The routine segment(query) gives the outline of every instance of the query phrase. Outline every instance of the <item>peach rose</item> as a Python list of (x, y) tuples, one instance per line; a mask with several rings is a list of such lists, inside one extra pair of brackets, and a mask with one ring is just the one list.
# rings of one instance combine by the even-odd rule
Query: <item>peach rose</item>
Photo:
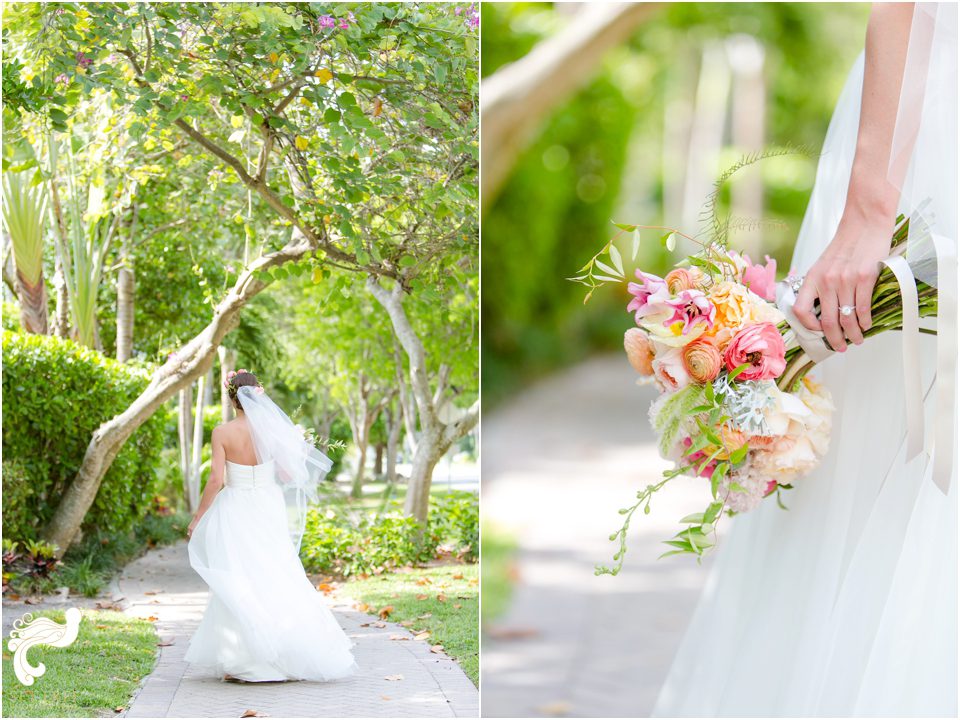
[(757, 323), (741, 329), (731, 341), (725, 351), (726, 368), (730, 371), (745, 363), (749, 365), (738, 377), (739, 381), (752, 380), (774, 380), (783, 373), (786, 363), (784, 357), (786, 348), (783, 339), (776, 327), (770, 323)]
[(683, 347), (682, 356), (684, 367), (692, 380), (697, 383), (704, 384), (716, 378), (723, 364), (723, 360), (720, 351), (709, 339), (699, 338)]
[(624, 335), (624, 347), (631, 366), (639, 373), (644, 376), (653, 375), (654, 371), (653, 367), (654, 351), (652, 344), (644, 331), (638, 328), (630, 328)]
[(655, 377), (663, 390), (670, 392), (681, 389), (690, 384), (690, 378), (684, 366), (681, 348), (671, 348), (658, 354), (652, 363)]

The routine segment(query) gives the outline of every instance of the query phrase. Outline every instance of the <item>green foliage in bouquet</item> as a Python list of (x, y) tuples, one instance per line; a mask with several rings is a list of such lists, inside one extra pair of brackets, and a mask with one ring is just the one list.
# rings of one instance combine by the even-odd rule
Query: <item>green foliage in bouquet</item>
[[(79, 467), (91, 435), (101, 423), (125, 409), (149, 382), (150, 367), (119, 363), (71, 341), (52, 337), (3, 331), (2, 343), (4, 412), (2, 437), (3, 461), (3, 520), (5, 537), (32, 541), (53, 513), (58, 500)], [(159, 413), (142, 426), (121, 449), (105, 479), (83, 525), (88, 529), (123, 530), (144, 516), (157, 492), (155, 468), (163, 446), (164, 419)]]

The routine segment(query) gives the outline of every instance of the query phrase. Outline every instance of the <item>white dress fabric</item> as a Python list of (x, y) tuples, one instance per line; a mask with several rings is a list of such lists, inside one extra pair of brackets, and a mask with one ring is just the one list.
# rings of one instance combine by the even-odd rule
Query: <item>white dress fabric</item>
[(250, 466), (226, 462), (225, 484), (195, 528), (188, 545), (190, 564), (210, 588), (209, 602), (203, 618), (191, 640), (185, 660), (221, 678), (225, 673), (246, 681), (318, 680), (327, 681), (347, 676), (357, 668), (351, 651), (352, 643), (306, 575), (289, 533), (287, 509), (273, 462)]
[[(703, 593), (652, 714), (656, 717), (957, 717), (957, 509), (956, 444), (934, 450), (954, 454), (954, 477), (946, 496), (931, 479), (933, 463), (926, 454), (907, 461), (901, 333), (889, 332), (827, 359), (812, 373), (831, 390), (836, 408), (831, 448), (819, 467), (784, 496), (787, 512), (770, 502), (732, 520), (720, 544)], [(953, 7), (952, 56), (932, 58), (928, 91), (948, 94), (937, 98), (947, 116), (924, 118), (899, 208), (908, 215), (925, 201), (933, 201), (938, 230), (956, 244), (957, 185), (956, 180), (956, 11)], [(863, 74), (862, 54), (850, 73), (827, 134), (812, 196), (797, 242), (792, 269), (804, 274), (832, 239), (841, 216), (856, 143)], [(927, 442), (935, 422), (936, 337), (920, 338)], [(933, 177), (947, 186), (930, 189)]]

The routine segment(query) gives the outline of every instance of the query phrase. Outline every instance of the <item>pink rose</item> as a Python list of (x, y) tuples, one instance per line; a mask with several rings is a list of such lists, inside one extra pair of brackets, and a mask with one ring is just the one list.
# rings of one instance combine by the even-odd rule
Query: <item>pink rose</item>
[(676, 391), (690, 384), (690, 378), (684, 366), (681, 348), (672, 348), (669, 350), (660, 352), (652, 363), (654, 375), (657, 380), (665, 391)]
[(653, 369), (654, 351), (652, 345), (645, 332), (638, 328), (631, 328), (624, 334), (624, 346), (629, 362), (636, 371), (644, 376), (654, 375)]
[(783, 339), (775, 325), (765, 322), (746, 326), (737, 332), (727, 347), (725, 353), (725, 360), (728, 371), (732, 371), (744, 363), (750, 364), (736, 379), (741, 380), (768, 380), (778, 378), (785, 370), (785, 345)]
[(767, 261), (765, 266), (752, 264), (748, 255), (743, 255), (744, 259), (747, 265), (742, 274), (742, 283), (747, 285), (750, 291), (770, 302), (774, 302), (776, 298), (776, 261), (765, 255)]

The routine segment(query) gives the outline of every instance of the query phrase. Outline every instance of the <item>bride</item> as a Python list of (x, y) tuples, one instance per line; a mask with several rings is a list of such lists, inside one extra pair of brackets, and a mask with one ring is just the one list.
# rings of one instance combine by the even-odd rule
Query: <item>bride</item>
[(190, 564), (210, 587), (210, 599), (203, 618), (191, 640), (185, 660), (229, 681), (333, 680), (350, 674), (357, 668), (351, 652), (352, 644), (307, 577), (298, 556), (305, 520), (307, 498), (313, 497), (316, 486), (332, 465), (329, 459), (303, 440), (301, 433), (264, 392), (254, 374), (243, 370), (229, 376), (225, 385), (239, 417), (213, 430), (211, 472), (198, 510), (188, 530)]
[[(769, 503), (737, 519), (724, 540), (698, 606), (654, 709), (654, 716), (716, 717), (839, 716), (957, 717), (957, 480), (955, 476), (957, 168), (957, 5), (877, 4), (870, 14), (865, 50), (851, 71), (827, 133), (813, 193), (798, 237), (793, 272), (805, 275), (794, 311), (800, 323), (822, 333), (835, 352), (819, 369), (837, 407), (831, 448), (818, 470), (796, 485), (788, 513)], [(897, 214), (923, 218), (937, 244), (938, 267), (925, 279), (939, 291), (938, 337), (886, 332), (863, 343), (863, 331), (870, 327), (869, 299), (881, 262), (889, 253), (891, 232)]]

